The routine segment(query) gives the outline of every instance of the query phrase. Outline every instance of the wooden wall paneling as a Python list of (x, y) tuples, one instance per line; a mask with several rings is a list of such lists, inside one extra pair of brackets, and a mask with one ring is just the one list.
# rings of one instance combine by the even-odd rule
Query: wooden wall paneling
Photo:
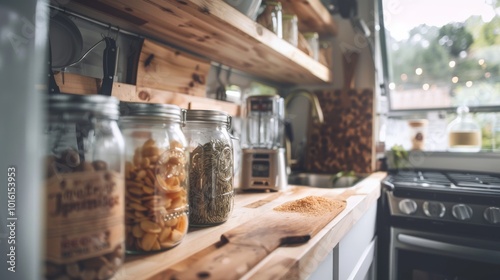
[(137, 67), (137, 72), (136, 85), (139, 87), (146, 87), (169, 91), (202, 97), (206, 97), (206, 81), (210, 68), (210, 61), (196, 57), (186, 53), (146, 39), (144, 39), (138, 63), (135, 67)]
[[(179, 93), (159, 89), (155, 89), (147, 87), (139, 87), (128, 84), (114, 82), (112, 90), (112, 95), (122, 101), (137, 102), (159, 103), (164, 104), (173, 104), (185, 109), (206, 109), (223, 111), (233, 116), (239, 116), (240, 112), (240, 106), (234, 103)], [(56, 73), (55, 78), (61, 92), (76, 94), (97, 94), (101, 83), (101, 79), (69, 73), (64, 73), (64, 80), (62, 73)]]
[(366, 90), (349, 90), (319, 91), (315, 92), (320, 102), (324, 116), (324, 123), (320, 124), (313, 124), (310, 129), (310, 133), (308, 137), (308, 144), (305, 151), (305, 167), (307, 171), (321, 173), (336, 173), (342, 171), (354, 171), (358, 173), (369, 173), (373, 172), (374, 157), (373, 146), (374, 145), (373, 136), (374, 108), (373, 110), (374, 95), (372, 90), (364, 89)]

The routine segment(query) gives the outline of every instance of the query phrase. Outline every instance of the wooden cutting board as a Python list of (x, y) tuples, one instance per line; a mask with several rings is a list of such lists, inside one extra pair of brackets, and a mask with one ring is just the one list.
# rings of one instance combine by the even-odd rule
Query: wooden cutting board
[(294, 244), (305, 243), (337, 216), (341, 212), (346, 208), (346, 201), (338, 201), (336, 208), (332, 211), (319, 215), (314, 216), (305, 214), (290, 212), (280, 212), (272, 210), (264, 215), (260, 216), (256, 219), (245, 224), (237, 227), (223, 234), (218, 248), (201, 257), (197, 255), (192, 263), (183, 270), (172, 275), (169, 279), (238, 279), (246, 273), (273, 251), (280, 246), (288, 244)]

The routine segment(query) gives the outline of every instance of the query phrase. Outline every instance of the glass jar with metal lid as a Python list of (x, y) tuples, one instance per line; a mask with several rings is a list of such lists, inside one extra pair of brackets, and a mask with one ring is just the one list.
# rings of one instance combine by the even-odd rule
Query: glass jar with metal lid
[(199, 227), (216, 225), (226, 222), (232, 211), (234, 203), (234, 188), (233, 184), (234, 168), (234, 162), (232, 140), (229, 131), (231, 124), (231, 117), (227, 114), (223, 112), (211, 110), (188, 110), (186, 116), (186, 125), (184, 128), (190, 151), (189, 188), (190, 210), (190, 225)]
[(295, 47), (299, 46), (298, 45), (298, 38), (299, 34), (298, 29), (298, 20), (297, 15), (293, 14), (283, 14), (282, 18), (283, 34), (283, 39), (285, 40)]
[(151, 252), (168, 249), (179, 244), (187, 233), (188, 227), (188, 160), (187, 143), (181, 128), (184, 122), (183, 112), (178, 106), (163, 104), (121, 102), (120, 107), (121, 111), (120, 126), (125, 139), (125, 148), (126, 214), (126, 247), (127, 253)]
[(307, 42), (310, 48), (311, 52), (309, 55), (315, 60), (318, 61), (319, 59), (319, 36), (317, 32), (306, 32), (308, 33), (304, 33), (303, 35)]
[(257, 19), (257, 22), (269, 30), (275, 33), (279, 38), (283, 38), (282, 15), (282, 6), (280, 2), (276, 1), (263, 1), (262, 5), (264, 6), (264, 9)]
[(124, 141), (117, 123), (119, 116), (118, 100), (112, 97), (99, 95), (78, 95), (57, 93), (48, 96), (48, 121), (46, 131), (48, 148), (45, 164), (44, 184), (46, 196), (45, 219), (45, 239), (46, 243), (45, 260), (45, 279), (110, 279), (123, 262), (125, 242), (124, 227), (124, 178), (123, 174), (124, 164), (123, 156), (124, 150)]

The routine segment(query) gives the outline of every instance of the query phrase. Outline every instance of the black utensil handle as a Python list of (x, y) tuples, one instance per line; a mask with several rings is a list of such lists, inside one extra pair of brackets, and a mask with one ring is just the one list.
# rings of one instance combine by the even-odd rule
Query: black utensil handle
[(101, 88), (99, 92), (100, 95), (104, 95), (111, 96), (114, 77), (115, 73), (116, 57), (117, 50), (116, 41), (108, 36), (104, 38), (106, 45), (103, 55), (103, 78)]
[(48, 72), (49, 84), (48, 82), (49, 90), (49, 94), (60, 93), (60, 89), (57, 84), (55, 80), (53, 71), (52, 70), (52, 60), (51, 45), (49, 41), (48, 50)]

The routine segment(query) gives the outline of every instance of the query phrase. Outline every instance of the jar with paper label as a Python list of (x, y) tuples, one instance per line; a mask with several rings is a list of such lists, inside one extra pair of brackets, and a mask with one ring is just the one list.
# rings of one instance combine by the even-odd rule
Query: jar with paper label
[(231, 137), (228, 130), (231, 128), (231, 117), (223, 112), (212, 110), (188, 110), (186, 116), (186, 125), (184, 130), (188, 143), (190, 151), (189, 187), (190, 210), (190, 225), (200, 227), (213, 226), (226, 222), (232, 211), (234, 204), (234, 184), (233, 180), (234, 172), (234, 155)]
[(466, 106), (459, 106), (457, 109), (457, 118), (450, 122), (447, 128), (448, 136), (448, 150), (454, 152), (477, 152), (481, 150), (482, 142), (482, 135), (480, 126), (473, 120), (469, 113), (469, 108)]
[(48, 98), (48, 122), (46, 127), (47, 145), (45, 165), (44, 184), (46, 194), (45, 221), (45, 279), (106, 279), (111, 278), (124, 261), (124, 163), (123, 159), (124, 141), (117, 123), (119, 115), (118, 100), (110, 96), (94, 95), (51, 94)]
[(181, 128), (184, 123), (183, 111), (179, 107), (174, 105), (125, 102), (120, 102), (121, 111), (120, 126), (125, 139), (125, 149), (126, 213), (126, 253), (137, 253), (154, 252), (169, 249), (179, 244), (186, 235), (188, 228), (188, 160), (187, 143)]

